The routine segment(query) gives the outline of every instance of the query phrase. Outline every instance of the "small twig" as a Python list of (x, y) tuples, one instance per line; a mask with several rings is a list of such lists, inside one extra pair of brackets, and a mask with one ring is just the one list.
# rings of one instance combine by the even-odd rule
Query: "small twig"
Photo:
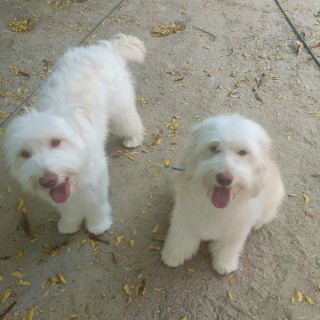
[(216, 37), (216, 36), (211, 33), (207, 31), (202, 29), (195, 26), (193, 26), (191, 27), (199, 30), (210, 35), (214, 38), (215, 41)]
[(0, 320), (4, 320), (5, 319), (7, 315), (14, 306), (16, 303), (16, 301), (15, 301), (13, 302), (12, 302), (5, 312), (0, 315)]
[(113, 244), (112, 243), (110, 240), (103, 238), (99, 236), (93, 235), (92, 233), (89, 238), (93, 240), (99, 241), (105, 243), (109, 245)]

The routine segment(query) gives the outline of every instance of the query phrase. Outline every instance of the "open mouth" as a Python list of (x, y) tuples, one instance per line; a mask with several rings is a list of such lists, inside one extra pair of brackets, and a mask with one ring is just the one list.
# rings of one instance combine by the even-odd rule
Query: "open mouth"
[(67, 178), (65, 182), (51, 189), (50, 190), (49, 192), (51, 197), (54, 202), (59, 203), (64, 203), (69, 198), (70, 194), (70, 190), (69, 179)]
[(211, 197), (211, 201), (213, 205), (217, 208), (222, 208), (220, 209), (226, 208), (229, 204), (231, 200), (232, 196), (232, 188), (230, 187), (215, 186), (212, 192)]

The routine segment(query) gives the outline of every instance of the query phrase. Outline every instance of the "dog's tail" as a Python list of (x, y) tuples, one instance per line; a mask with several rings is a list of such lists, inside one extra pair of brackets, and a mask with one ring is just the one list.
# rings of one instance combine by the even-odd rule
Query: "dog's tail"
[(99, 41), (104, 44), (108, 43), (109, 47), (115, 51), (120, 55), (127, 61), (134, 61), (139, 63), (143, 63), (146, 53), (146, 49), (143, 42), (136, 37), (131, 35), (117, 34), (108, 41)]

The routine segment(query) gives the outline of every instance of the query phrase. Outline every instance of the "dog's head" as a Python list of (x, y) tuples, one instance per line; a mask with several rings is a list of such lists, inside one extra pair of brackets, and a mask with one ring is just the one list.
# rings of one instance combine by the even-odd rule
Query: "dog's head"
[(68, 121), (54, 114), (38, 112), (33, 110), (24, 115), (16, 118), (11, 122), (5, 132), (4, 145), (4, 150), (5, 154), (11, 174), (19, 181), (26, 191), (38, 194), (41, 197), (56, 203), (62, 203), (66, 201), (77, 186), (77, 176), (85, 162), (87, 158), (84, 145), (81, 137)]
[[(228, 116), (220, 116), (207, 119), (194, 128), (192, 135), (191, 142), (184, 155), (184, 159), (181, 165), (185, 167), (185, 174), (191, 183), (197, 183), (204, 187), (214, 206), (218, 208), (224, 208), (228, 206), (231, 200), (254, 198), (259, 194), (264, 184), (265, 162), (269, 158), (270, 148), (270, 140), (264, 129), (259, 125), (254, 122), (237, 115), (232, 115)], [(241, 192), (242, 196), (236, 196)]]

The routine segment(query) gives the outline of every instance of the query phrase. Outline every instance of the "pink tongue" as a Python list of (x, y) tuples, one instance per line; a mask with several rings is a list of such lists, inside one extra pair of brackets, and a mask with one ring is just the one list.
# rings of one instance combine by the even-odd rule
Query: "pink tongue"
[(50, 190), (50, 195), (53, 200), (57, 203), (62, 203), (66, 201), (69, 197), (70, 193), (70, 187), (68, 182), (65, 182), (57, 187)]
[(212, 204), (216, 207), (219, 208), (223, 208), (227, 207), (231, 199), (231, 188), (221, 187), (215, 187), (212, 194), (211, 199)]

